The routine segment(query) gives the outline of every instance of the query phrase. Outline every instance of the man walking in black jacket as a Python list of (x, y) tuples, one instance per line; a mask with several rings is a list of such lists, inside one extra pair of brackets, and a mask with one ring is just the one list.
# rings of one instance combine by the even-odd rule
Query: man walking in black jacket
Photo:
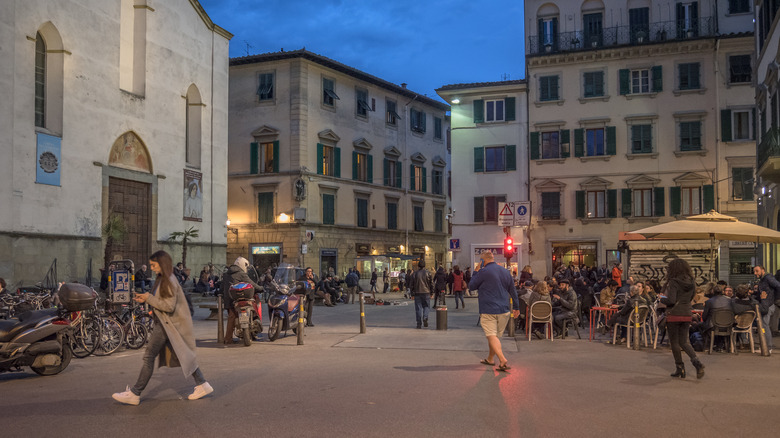
[(408, 280), (411, 292), (414, 296), (417, 328), (421, 329), (423, 324), (428, 328), (428, 320), (430, 304), (430, 297), (433, 290), (433, 280), (430, 272), (425, 269), (425, 261), (421, 259), (418, 263), (418, 270), (412, 274)]

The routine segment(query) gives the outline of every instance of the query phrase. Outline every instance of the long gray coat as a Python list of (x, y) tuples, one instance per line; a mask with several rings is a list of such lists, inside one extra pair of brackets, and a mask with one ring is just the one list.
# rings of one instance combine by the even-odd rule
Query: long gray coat
[(185, 295), (176, 277), (172, 274), (169, 280), (175, 287), (173, 296), (169, 298), (160, 298), (156, 288), (154, 294), (149, 296), (146, 302), (151, 306), (165, 332), (173, 351), (166, 347), (161, 353), (159, 359), (159, 366), (181, 367), (185, 377), (190, 376), (198, 367), (195, 349), (196, 347), (191, 316)]

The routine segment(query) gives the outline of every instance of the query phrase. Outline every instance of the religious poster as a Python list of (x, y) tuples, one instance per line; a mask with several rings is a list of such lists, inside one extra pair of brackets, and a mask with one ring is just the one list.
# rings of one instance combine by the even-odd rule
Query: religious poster
[(183, 218), (184, 220), (201, 222), (203, 215), (202, 175), (202, 173), (188, 169), (184, 169), (184, 211)]
[(41, 133), (37, 133), (37, 151), (36, 158), (37, 162), (36, 169), (36, 182), (42, 184), (60, 186), (61, 152), (61, 138)]

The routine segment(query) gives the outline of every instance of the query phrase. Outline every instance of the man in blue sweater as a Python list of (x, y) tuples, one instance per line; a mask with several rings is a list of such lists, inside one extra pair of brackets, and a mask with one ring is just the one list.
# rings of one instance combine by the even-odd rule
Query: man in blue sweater
[(495, 365), (493, 358), (497, 355), (499, 362), (498, 371), (506, 371), (510, 368), (503, 353), (500, 341), (498, 337), (503, 333), (508, 323), (510, 314), (509, 300), (511, 296), (513, 309), (512, 314), (516, 319), (519, 315), (519, 302), (512, 277), (508, 270), (495, 263), (493, 253), (487, 250), (480, 255), (481, 263), (476, 269), (473, 276), (468, 285), (469, 290), (478, 290), (478, 300), (481, 326), (488, 340), (489, 348), (489, 356), (480, 362), (486, 365)]

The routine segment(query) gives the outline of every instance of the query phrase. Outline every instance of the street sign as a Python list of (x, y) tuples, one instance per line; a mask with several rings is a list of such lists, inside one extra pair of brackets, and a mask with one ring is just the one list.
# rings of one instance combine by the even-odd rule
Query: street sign
[(498, 225), (502, 227), (514, 226), (514, 213), (512, 203), (500, 202), (499, 201), (498, 208), (499, 206)]
[(459, 239), (450, 239), (450, 244), (449, 246), (451, 251), (459, 251), (460, 249)]
[(115, 303), (130, 303), (131, 283), (131, 278), (129, 270), (114, 270), (112, 273), (112, 301)]
[(519, 201), (517, 202), (513, 202), (514, 220), (513, 226), (530, 226), (531, 206), (531, 201)]

